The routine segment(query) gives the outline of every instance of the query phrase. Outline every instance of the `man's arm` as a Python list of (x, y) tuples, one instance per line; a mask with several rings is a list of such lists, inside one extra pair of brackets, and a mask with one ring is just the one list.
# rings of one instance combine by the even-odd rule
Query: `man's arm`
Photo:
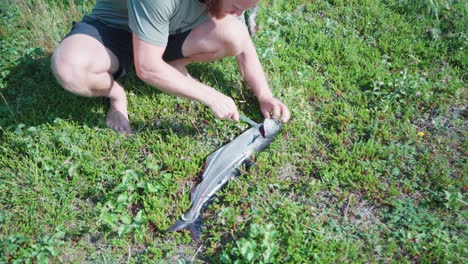
[(236, 105), (232, 99), (219, 92), (213, 88), (203, 84), (192, 78), (185, 76), (176, 69), (164, 61), (162, 58), (165, 48), (149, 44), (141, 40), (133, 33), (134, 59), (135, 67), (138, 77), (147, 83), (167, 93), (183, 97), (200, 102), (208, 106), (212, 111), (216, 118), (239, 120), (239, 114)]
[(251, 39), (249, 38), (243, 51), (236, 56), (237, 61), (240, 72), (247, 84), (256, 96), (259, 102), (262, 113), (265, 117), (269, 118), (271, 113), (273, 113), (273, 118), (277, 119), (281, 118), (283, 122), (287, 122), (291, 116), (287, 106), (273, 96), (269, 87), (262, 67), (255, 48)]

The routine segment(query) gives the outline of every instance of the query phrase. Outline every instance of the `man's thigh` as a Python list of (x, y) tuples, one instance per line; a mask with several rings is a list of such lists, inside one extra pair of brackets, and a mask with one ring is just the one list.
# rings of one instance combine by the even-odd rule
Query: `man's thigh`
[(69, 63), (86, 67), (92, 72), (108, 72), (113, 74), (116, 79), (126, 73), (127, 68), (133, 61), (133, 53), (131, 39), (131, 33), (119, 29), (111, 28), (99, 21), (91, 19), (85, 17), (82, 21), (74, 24), (72, 29), (61, 42), (54, 55), (65, 60)]
[(182, 47), (183, 55), (190, 58), (192, 55), (208, 53), (217, 53), (224, 50), (230, 46), (230, 45), (240, 43), (244, 41), (246, 37), (249, 37), (246, 26), (237, 17), (230, 15), (228, 15), (221, 19), (211, 19), (206, 21), (193, 29), (187, 37)]
[(116, 56), (100, 42), (90, 36), (82, 34), (75, 34), (64, 39), (57, 48), (54, 53), (54, 67), (68, 67), (70, 66), (82, 68), (87, 71), (97, 73), (105, 72), (114, 73), (118, 71), (119, 67), (119, 62)]

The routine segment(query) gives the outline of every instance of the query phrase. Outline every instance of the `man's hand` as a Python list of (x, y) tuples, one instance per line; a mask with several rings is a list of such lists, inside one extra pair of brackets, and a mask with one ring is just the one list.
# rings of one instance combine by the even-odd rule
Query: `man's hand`
[(214, 95), (211, 96), (208, 104), (207, 104), (210, 108), (215, 117), (219, 119), (230, 119), (236, 121), (240, 120), (239, 119), (239, 113), (237, 107), (234, 102), (232, 98), (221, 93), (217, 91), (215, 91)]
[(272, 97), (266, 97), (268, 98), (263, 98), (259, 99), (260, 109), (265, 118), (269, 118), (278, 119), (281, 117), (282, 122), (287, 123), (290, 118), (290, 114), (289, 110), (286, 105), (276, 98)]

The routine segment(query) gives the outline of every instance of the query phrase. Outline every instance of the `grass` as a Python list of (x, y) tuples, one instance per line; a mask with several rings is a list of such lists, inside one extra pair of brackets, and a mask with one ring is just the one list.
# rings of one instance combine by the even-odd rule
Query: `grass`
[[(254, 166), (224, 188), (217, 201), (204, 212), (202, 244), (193, 245), (188, 233), (166, 233), (167, 228), (189, 207), (189, 189), (198, 182), (207, 155), (245, 130), (247, 125), (215, 120), (207, 107), (159, 92), (131, 75), (124, 82), (127, 91), (131, 124), (139, 132), (127, 139), (106, 128), (104, 123), (105, 103), (102, 98), (81, 98), (63, 91), (50, 73), (50, 54), (73, 20), (92, 8), (87, 1), (16, 0), (0, 7), (0, 177), (0, 263), (90, 262), (303, 263), (351, 262), (356, 263), (465, 263), (467, 254), (467, 167), (466, 122), (467, 8), (463, 1), (441, 0), (409, 1), (400, 0), (318, 1), (262, 1), (257, 23), (260, 29), (254, 39), (273, 92), (289, 105), (293, 117), (270, 147), (258, 155)], [(216, 63), (191, 65), (190, 70), (194, 76), (232, 96), (241, 111), (254, 120), (262, 121), (256, 101), (240, 80), (233, 58)]]

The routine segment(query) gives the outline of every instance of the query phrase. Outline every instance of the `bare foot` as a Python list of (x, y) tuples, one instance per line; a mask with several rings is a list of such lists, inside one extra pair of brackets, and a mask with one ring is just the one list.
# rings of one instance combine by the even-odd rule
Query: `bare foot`
[(110, 106), (107, 113), (106, 118), (106, 125), (111, 128), (119, 132), (127, 135), (131, 133), (131, 128), (129, 122), (127, 108), (126, 99), (122, 100), (110, 100)]

